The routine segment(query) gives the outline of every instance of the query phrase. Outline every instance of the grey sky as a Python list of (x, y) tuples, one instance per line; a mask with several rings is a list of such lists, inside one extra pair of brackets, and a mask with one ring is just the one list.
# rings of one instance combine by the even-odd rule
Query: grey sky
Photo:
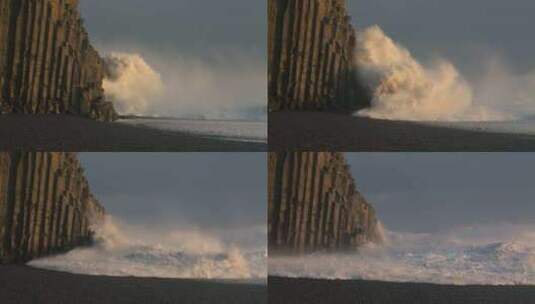
[[(195, 117), (207, 115), (217, 118), (226, 118), (230, 115), (246, 119), (257, 118), (259, 110), (266, 106), (267, 84), (267, 22), (265, 1), (252, 0), (149, 0), (80, 0), (81, 11), (93, 45), (104, 55), (114, 52), (140, 55), (151, 68), (162, 77), (165, 92), (151, 96), (145, 114), (150, 115), (155, 114), (182, 117)], [(147, 75), (139, 73), (140, 78)]]
[(480, 68), (486, 57), (499, 56), (505, 61), (516, 69), (523, 71), (535, 69), (535, 42), (532, 38), (535, 25), (535, 2), (531, 0), (511, 0), (507, 1), (499, 0), (452, 0), (448, 1), (440, 0), (347, 0), (355, 24), (359, 27), (364, 27), (376, 24), (380, 25), (387, 34), (410, 49), (418, 58), (426, 58), (436, 56), (444, 57), (454, 62), (465, 73), (476, 73)]
[(535, 153), (489, 153), (485, 154), (469, 153), (348, 153), (347, 157), (359, 189), (377, 210), (379, 217), (391, 231), (431, 232), (451, 228), (461, 225), (492, 224), (497, 222), (529, 224), (535, 222)]
[[(409, 48), (419, 58), (438, 56), (446, 57), (456, 63), (464, 73), (472, 74), (478, 72), (485, 57), (499, 56), (520, 71), (535, 69), (535, 62), (532, 58), (535, 50), (531, 29), (535, 27), (535, 2), (528, 0), (467, 0), (347, 0), (351, 16), (358, 28), (378, 23), (393, 38)], [(207, 0), (81, 0), (81, 9), (92, 38), (98, 45), (117, 44), (134, 44), (162, 48), (172, 47), (183, 53), (203, 54), (229, 48), (254, 53), (260, 58), (265, 58), (266, 40), (266, 1), (234, 0), (221, 1)]]
[(254, 53), (265, 60), (267, 23), (265, 1), (235, 0), (218, 1), (213, 0), (81, 0), (81, 10), (92, 39), (98, 44), (130, 44), (150, 46), (154, 48), (171, 47), (184, 54), (203, 54), (213, 52), (222, 49), (233, 49)]
[(203, 229), (241, 229), (266, 225), (266, 155), (262, 153), (82, 153), (80, 156), (93, 192), (112, 215), (133, 224), (154, 225), (165, 225), (177, 227), (197, 226)]

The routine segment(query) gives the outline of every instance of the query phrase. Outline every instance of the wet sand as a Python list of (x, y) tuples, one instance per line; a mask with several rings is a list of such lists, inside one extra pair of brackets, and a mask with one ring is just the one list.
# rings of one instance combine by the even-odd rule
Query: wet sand
[(449, 152), (463, 151), (478, 152), (505, 151), (510, 152), (535, 151), (535, 136), (527, 135), (483, 132), (430, 126), (409, 122), (378, 120), (330, 113), (294, 112), (269, 113), (269, 128), (268, 135), (270, 151), (296, 150), (354, 152), (366, 151), (370, 152), (379, 151)]
[(410, 283), (394, 283), (354, 280), (340, 281), (305, 279), (296, 279), (269, 277), (269, 303), (276, 304), (329, 304), (333, 303), (342, 304), (346, 303), (357, 304), (530, 304), (535, 303), (535, 286), (456, 286)]
[(60, 151), (73, 152), (108, 151), (132, 151), (177, 152), (216, 151), (220, 152), (233, 151), (264, 151), (268, 148), (266, 144), (234, 141), (198, 136), (180, 132), (159, 130), (141, 126), (135, 126), (118, 123), (99, 122), (83, 118), (66, 115), (0, 115), (0, 150), (16, 150)]
[(204, 281), (169, 279), (136, 278), (126, 277), (112, 277), (80, 275), (37, 269), (25, 266), (0, 266), (0, 304), (31, 304), (35, 303), (46, 304), (123, 304), (170, 303), (199, 304), (241, 304), (267, 303), (267, 287), (263, 285), (251, 285), (210, 281)]

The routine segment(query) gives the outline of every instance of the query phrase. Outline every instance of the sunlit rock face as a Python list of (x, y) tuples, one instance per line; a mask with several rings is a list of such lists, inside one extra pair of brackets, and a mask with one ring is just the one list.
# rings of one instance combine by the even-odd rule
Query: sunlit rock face
[(106, 70), (102, 60), (97, 52), (91, 45), (78, 9), (78, 0), (44, 0), (40, 1), (22, 0), (6, 0), (0, 2), (0, 113), (17, 113), (36, 114), (65, 113), (108, 121), (116, 119), (116, 114), (112, 104), (103, 99), (102, 83)]
[(369, 242), (380, 242), (381, 238), (374, 209), (357, 190), (348, 166), (342, 153), (318, 152), (284, 152), (282, 153), (270, 153), (268, 164), (269, 175), (268, 194), (268, 221), (269, 247), (270, 253), (280, 253), (299, 254), (322, 250), (343, 250), (352, 249)]
[(269, 107), (271, 111), (284, 110), (330, 110), (349, 111), (369, 106), (369, 96), (358, 81), (355, 65), (356, 34), (347, 14), (346, 4), (345, 0), (268, 0), (268, 7), (269, 32), (268, 37), (269, 83)]
[(6, 263), (19, 262), (25, 262), (34, 258), (67, 250), (79, 245), (90, 244), (93, 234), (91, 226), (98, 224), (103, 218), (104, 212), (103, 208), (91, 193), (82, 168), (74, 153), (44, 152), (1, 152), (0, 157), (0, 262)]

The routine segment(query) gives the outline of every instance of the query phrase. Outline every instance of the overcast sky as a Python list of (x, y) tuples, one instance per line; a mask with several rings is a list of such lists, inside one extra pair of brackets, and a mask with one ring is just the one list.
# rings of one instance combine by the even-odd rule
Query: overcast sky
[(194, 226), (204, 229), (247, 229), (253, 227), (266, 226), (267, 187), (266, 158), (265, 153), (81, 153), (80, 158), (85, 169), (92, 191), (112, 215), (133, 224), (139, 223), (150, 226), (166, 225), (180, 228)]
[(535, 153), (489, 153), (485, 154), (469, 153), (429, 153), (425, 154), (413, 153), (347, 153), (347, 158), (356, 181), (357, 187), (377, 210), (379, 218), (391, 231), (432, 232), (455, 227), (461, 225), (493, 224), (497, 222), (531, 224), (535, 223)]
[(223, 49), (235, 49), (245, 52), (252, 52), (265, 59), (267, 22), (265, 1), (237, 0), (218, 1), (214, 0), (82, 0), (80, 4), (85, 23), (91, 35), (91, 39), (100, 45), (115, 44), (133, 44), (149, 46), (155, 48), (172, 47), (184, 54), (194, 53), (199, 54), (217, 51)]
[[(266, 106), (267, 86), (267, 22), (265, 1), (252, 0), (149, 0), (80, 0), (81, 12), (92, 43), (104, 57), (110, 53), (123, 53), (139, 55), (161, 78), (164, 90), (159, 94), (152, 94), (144, 99), (148, 100), (146, 111), (138, 114), (184, 117), (208, 116), (223, 119), (230, 117), (244, 119), (258, 118), (258, 112)], [(148, 76), (146, 69), (139, 69), (141, 73), (124, 78), (126, 87)], [(129, 104), (130, 100), (120, 100)]]
[[(531, 29), (535, 27), (535, 2), (531, 0), (450, 0), (347, 0), (350, 13), (356, 26), (361, 27), (379, 24), (389, 35), (409, 48), (420, 58), (439, 56), (445, 57), (456, 63), (465, 73), (476, 73), (485, 57), (499, 56), (519, 70), (530, 70), (535, 68), (535, 60), (531, 60), (535, 52), (535, 42), (532, 38)], [(200, 54), (220, 49), (231, 48), (254, 53), (259, 57), (265, 57), (266, 41), (266, 1), (234, 0), (220, 1), (208, 0), (83, 0), (81, 4), (82, 13), (93, 40), (99, 45), (132, 43), (148, 45), (159, 48), (172, 45), (184, 53), (193, 52)]]
[(532, 31), (535, 26), (535, 1), (529, 0), (468, 0), (348, 0), (349, 11), (354, 23), (361, 28), (376, 24), (380, 25), (387, 34), (410, 49), (417, 57), (422, 58), (437, 56), (445, 57), (457, 64), (464, 73), (473, 73), (478, 70), (485, 57), (498, 56), (519, 70), (535, 70), (535, 42)]

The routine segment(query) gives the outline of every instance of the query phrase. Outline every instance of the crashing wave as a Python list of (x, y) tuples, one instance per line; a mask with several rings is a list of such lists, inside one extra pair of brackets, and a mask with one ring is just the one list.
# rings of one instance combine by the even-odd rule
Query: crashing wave
[(358, 115), (381, 119), (425, 121), (483, 121), (512, 119), (507, 115), (483, 106), (476, 106), (473, 101), (474, 95), (472, 88), (460, 74), (453, 64), (445, 60), (438, 60), (431, 64), (424, 65), (417, 61), (407, 49), (396, 43), (377, 26), (373, 26), (360, 32), (357, 38), (356, 62), (360, 77), (371, 91), (373, 96), (371, 107), (358, 112)]
[(224, 279), (261, 280), (267, 277), (267, 257), (266, 250), (241, 249), (233, 246), (224, 246), (217, 239), (197, 233), (180, 231), (169, 234), (180, 244), (168, 245), (140, 240), (135, 240), (123, 233), (124, 229), (108, 217), (105, 222), (96, 228), (95, 245), (87, 248), (79, 248), (62, 255), (47, 257), (32, 261), (28, 264), (35, 267), (81, 274), (118, 276), (207, 279)]
[(515, 285), (520, 284), (535, 285), (535, 246), (533, 242), (533, 227), (518, 227), (509, 225), (499, 226), (493, 228), (485, 227), (477, 230), (474, 236), (472, 228), (459, 228), (453, 232), (432, 234), (417, 234), (388, 232), (388, 242), (383, 246), (366, 246), (353, 253), (339, 254), (314, 254), (301, 258), (273, 257), (269, 260), (269, 274), (290, 277), (306, 277), (332, 279), (359, 279), (404, 282), (419, 282), (462, 285), (479, 284), (502, 285)]

